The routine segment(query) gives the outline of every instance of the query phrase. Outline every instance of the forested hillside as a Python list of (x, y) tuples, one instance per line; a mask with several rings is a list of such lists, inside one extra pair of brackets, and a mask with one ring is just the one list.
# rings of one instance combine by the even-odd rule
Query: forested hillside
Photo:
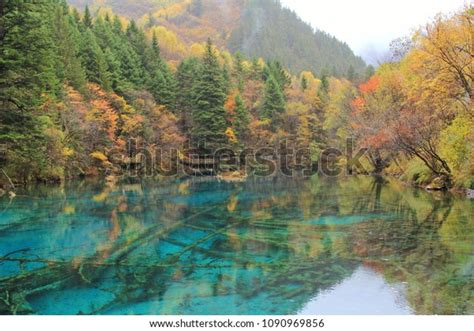
[(102, 7), (112, 8), (117, 14), (125, 16), (132, 18), (137, 19), (149, 13), (163, 8), (183, 0), (140, 0), (136, 1), (130, 0), (70, 0), (67, 2), (81, 10), (85, 10), (85, 6), (88, 6), (95, 10)]
[(365, 71), (365, 64), (361, 58), (355, 56), (349, 47), (335, 38), (321, 31), (315, 31), (310, 26), (299, 19), (295, 13), (282, 7), (278, 1), (272, 0), (140, 0), (136, 1), (118, 0), (69, 0), (70, 3), (82, 9), (87, 3), (93, 12), (109, 7), (116, 13), (138, 20), (140, 26), (157, 27), (165, 52), (172, 59), (182, 60), (190, 52), (185, 49), (192, 47), (197, 48), (211, 36), (219, 48), (229, 50), (233, 53), (240, 52), (249, 58), (263, 58), (267, 60), (278, 60), (295, 74), (299, 74), (302, 70), (310, 70), (318, 74), (323, 70), (337, 76), (352, 76)]
[(276, 58), (294, 73), (298, 73), (304, 70), (310, 70), (318, 74), (323, 70), (329, 71), (334, 75), (347, 77), (364, 71), (365, 65), (361, 58), (356, 57), (348, 45), (321, 31), (315, 31), (307, 24), (299, 19), (295, 13), (287, 9), (283, 9), (279, 3), (271, 0), (253, 0), (247, 2), (237, 29), (233, 30), (227, 45), (232, 52), (241, 51), (246, 57), (262, 57), (266, 59)]
[(38, 3), (11, 0), (4, 3), (0, 18), (0, 182), (3, 186), (38, 181), (58, 181), (77, 176), (122, 174), (134, 164), (138, 149), (158, 154), (164, 150), (177, 150), (179, 155), (166, 154), (158, 160), (165, 162), (175, 158), (186, 159), (190, 150), (204, 156), (224, 147), (238, 152), (248, 148), (276, 151), (281, 159), (291, 151), (302, 150), (299, 159), (288, 158), (290, 167), (320, 161), (321, 152), (330, 146), (344, 150), (348, 138), (354, 138), (357, 146), (370, 148), (358, 172), (397, 175), (421, 185), (429, 184), (436, 188), (474, 187), (473, 127), (472, 8), (466, 8), (454, 16), (440, 16), (414, 35), (410, 45), (396, 50), (401, 61), (384, 64), (375, 72), (367, 71), (363, 76), (346, 78), (304, 71), (297, 75), (287, 71), (281, 62), (247, 57), (239, 53), (233, 54), (216, 47), (212, 39), (170, 59), (180, 49), (164, 51), (163, 27), (155, 24), (143, 26), (106, 10), (93, 13), (87, 7), (82, 13), (60, 0), (49, 0)]

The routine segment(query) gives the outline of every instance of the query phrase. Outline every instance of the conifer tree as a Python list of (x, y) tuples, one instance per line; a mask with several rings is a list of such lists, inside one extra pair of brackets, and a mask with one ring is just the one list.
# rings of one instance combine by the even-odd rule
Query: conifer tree
[(227, 95), (231, 87), (231, 80), (230, 76), (229, 67), (227, 63), (224, 63), (223, 67), (222, 68), (222, 75), (224, 86), (224, 91)]
[(161, 57), (161, 53), (156, 34), (153, 34), (151, 47), (147, 48), (144, 62), (150, 77), (149, 80), (149, 87), (157, 103), (166, 106), (172, 110), (175, 108), (176, 98), (175, 92), (176, 88), (176, 82), (166, 62)]
[(279, 121), (280, 115), (284, 112), (285, 108), (285, 101), (284, 96), (281, 90), (280, 86), (274, 77), (271, 74), (266, 81), (265, 89), (265, 93), (263, 107), (261, 113), (263, 119), (270, 120), (274, 128)]
[(263, 74), (265, 80), (268, 80), (271, 75), (273, 78), (279, 86), (282, 91), (283, 91), (289, 86), (291, 82), (291, 78), (284, 68), (283, 67), (280, 62), (276, 61), (270, 61), (264, 69)]
[(194, 91), (193, 89), (196, 84), (198, 74), (200, 70), (200, 64), (196, 58), (189, 58), (181, 62), (177, 69), (176, 75), (177, 91), (179, 91), (176, 96), (176, 109), (180, 118), (180, 126), (184, 132), (190, 132), (192, 119), (192, 113), (195, 103)]
[(8, 1), (1, 8), (3, 12), (0, 17), (2, 29), (0, 35), (0, 75), (1, 101), (9, 104), (9, 106), (20, 110), (32, 109), (41, 103), (41, 95), (46, 92), (53, 93), (58, 91), (59, 82), (56, 75), (57, 57), (53, 40), (51, 24), (46, 24), (51, 21), (54, 10), (51, 2), (42, 2), (38, 4), (26, 1)]
[(154, 56), (156, 56), (159, 58), (161, 58), (161, 51), (159, 45), (158, 39), (156, 33), (157, 32), (153, 32), (152, 39), (152, 45), (151, 45)]
[(7, 147), (6, 164), (15, 169), (20, 169), (22, 180), (26, 180), (31, 176), (42, 171), (48, 164), (48, 159), (44, 152), (46, 148), (45, 129), (46, 122), (39, 109), (44, 101), (44, 96), (48, 94), (53, 96), (58, 93), (60, 84), (56, 74), (57, 58), (53, 41), (51, 24), (54, 8), (51, 2), (6, 1), (0, 7), (0, 144)]
[(193, 122), (194, 126), (192, 135), (194, 144), (206, 150), (211, 151), (223, 146), (226, 140), (225, 132), (227, 124), (224, 106), (226, 97), (224, 81), (222, 75), (222, 70), (219, 65), (211, 40), (209, 38), (206, 48), (206, 52), (202, 61), (201, 66), (200, 74), (194, 89), (195, 101), (195, 107), (193, 113)]
[(74, 20), (74, 21), (78, 27), (81, 22), (81, 17), (78, 11), (74, 6), (72, 9), (72, 11), (71, 15)]
[(92, 21), (92, 17), (88, 6), (86, 5), (83, 18), (82, 21), (85, 27), (88, 28), (92, 28), (93, 25)]
[(123, 27), (119, 17), (116, 15), (115, 14), (113, 21), (113, 28), (114, 32), (118, 35), (122, 34), (123, 30)]
[(97, 43), (96, 38), (92, 31), (93, 30), (88, 29), (84, 34), (82, 43), (81, 52), (81, 57), (83, 66), (85, 69), (87, 78), (90, 82), (94, 82), (100, 85), (106, 89), (110, 88), (107, 69), (107, 63), (103, 52)]
[(241, 53), (237, 52), (235, 56), (234, 74), (236, 78), (237, 88), (239, 92), (243, 92), (245, 83), (245, 75), (243, 65), (243, 58)]
[(261, 67), (257, 58), (253, 58), (252, 63), (252, 73), (251, 75), (252, 79), (257, 80), (261, 80), (263, 77), (263, 72), (262, 67)]
[(322, 103), (325, 104), (328, 102), (329, 96), (329, 80), (325, 70), (324, 72), (323, 70), (320, 80), (321, 80), (321, 85), (318, 91), (318, 96)]
[(59, 58), (58, 65), (58, 77), (61, 81), (65, 81), (77, 90), (84, 92), (86, 83), (86, 76), (79, 57), (78, 54), (78, 44), (80, 40), (80, 34), (77, 28), (76, 23), (73, 17), (69, 16), (67, 7), (64, 1), (61, 6), (57, 6), (54, 16), (53, 27), (53, 35)]
[(123, 74), (122, 74), (120, 61), (118, 60), (114, 51), (110, 48), (106, 48), (104, 52), (105, 59), (107, 64), (108, 72), (108, 79), (110, 86), (115, 93), (123, 94), (125, 91), (127, 85), (126, 80)]
[(243, 100), (240, 94), (237, 94), (235, 98), (235, 120), (234, 124), (235, 132), (239, 140), (240, 141), (244, 140), (248, 133), (250, 121), (250, 117), (249, 112), (245, 105)]

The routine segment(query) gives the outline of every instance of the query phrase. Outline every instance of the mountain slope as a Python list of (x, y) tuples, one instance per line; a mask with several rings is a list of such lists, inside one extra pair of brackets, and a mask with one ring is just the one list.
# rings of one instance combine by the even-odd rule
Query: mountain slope
[(272, 0), (108, 0), (69, 0), (70, 4), (82, 8), (87, 4), (94, 10), (103, 7), (111, 7), (113, 11), (130, 18), (137, 19), (140, 24), (147, 27), (158, 26), (164, 27), (176, 37), (178, 43), (182, 43), (181, 48), (190, 46), (196, 43), (204, 43), (210, 36), (219, 47), (235, 52), (240, 52), (249, 58), (258, 57), (278, 60), (294, 73), (298, 73), (304, 70), (310, 70), (319, 75), (323, 69), (337, 75), (345, 75), (351, 68), (360, 73), (364, 71), (366, 65), (361, 58), (354, 55), (348, 45), (321, 31), (316, 31), (290, 10), (282, 7), (279, 1)]
[(356, 57), (348, 45), (321, 31), (315, 31), (306, 23), (301, 20), (294, 12), (282, 7), (278, 2), (271, 0), (248, 0), (238, 28), (234, 30), (228, 44), (231, 51), (240, 51), (245, 55), (249, 57), (259, 56), (265, 58), (275, 58), (279, 60), (294, 72), (309, 70), (318, 73), (324, 68), (334, 71), (339, 75), (347, 73), (351, 65), (357, 71), (362, 71), (365, 65), (361, 58)]
[(108, 0), (67, 0), (70, 4), (82, 10), (87, 4), (92, 8), (96, 9), (100, 7), (109, 7), (113, 9), (116, 13), (127, 17), (137, 19), (144, 15), (148, 13), (170, 5), (179, 0)]

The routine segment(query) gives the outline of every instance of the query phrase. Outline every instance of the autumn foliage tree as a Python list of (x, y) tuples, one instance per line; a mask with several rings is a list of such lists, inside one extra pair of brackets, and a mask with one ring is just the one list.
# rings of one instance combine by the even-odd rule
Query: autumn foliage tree
[[(14, 181), (51, 180), (90, 174), (118, 174), (131, 166), (133, 156), (142, 148), (178, 150), (186, 155), (183, 145), (189, 145), (205, 154), (223, 147), (265, 149), (279, 152), (280, 159), (292, 148), (305, 151), (307, 163), (318, 161), (322, 150), (328, 147), (345, 148), (348, 137), (354, 139), (357, 147), (368, 148), (365, 172), (383, 173), (396, 171), (414, 173), (410, 179), (425, 185), (437, 176), (462, 187), (473, 187), (472, 117), (473, 77), (472, 8), (468, 7), (455, 15), (438, 17), (410, 39), (400, 39), (395, 57), (375, 70), (369, 66), (363, 75), (357, 60), (342, 64), (333, 53), (334, 61), (318, 67), (318, 71), (289, 72), (285, 67), (295, 59), (247, 58), (237, 51), (234, 56), (223, 46), (234, 37), (229, 34), (238, 22), (240, 7), (231, 2), (230, 21), (223, 22), (223, 16), (210, 21), (221, 9), (200, 1), (177, 1), (163, 6), (135, 22), (116, 15), (109, 9), (77, 11), (61, 0), (47, 0), (39, 2), (7, 1), (0, 6), (0, 165)], [(265, 2), (265, 7), (281, 10), (277, 4)], [(216, 38), (216, 45), (204, 41), (210, 36)], [(287, 142), (285, 152), (278, 149), (283, 141)], [(216, 29), (224, 24), (224, 32)], [(262, 7), (252, 0), (252, 6)]]
[[(415, 35), (411, 47), (399, 63), (394, 63), (381, 66), (374, 77), (359, 86), (359, 96), (352, 101), (353, 116), (352, 125), (359, 144), (370, 148), (369, 156), (376, 170), (380, 171), (399, 155), (405, 155), (419, 159), (433, 176), (444, 179), (443, 187), (450, 186), (453, 175), (453, 168), (459, 169), (459, 159), (452, 155), (462, 155), (466, 166), (463, 177), (464, 185), (470, 185), (471, 180), (466, 180), (472, 173), (468, 153), (464, 150), (470, 135), (460, 123), (472, 123), (472, 90), (473, 74), (472, 59), (473, 55), (472, 40), (472, 10), (468, 9), (451, 17), (438, 16), (434, 21)], [(459, 138), (460, 144), (446, 138), (448, 133)], [(459, 152), (451, 153), (446, 151), (446, 143)]]

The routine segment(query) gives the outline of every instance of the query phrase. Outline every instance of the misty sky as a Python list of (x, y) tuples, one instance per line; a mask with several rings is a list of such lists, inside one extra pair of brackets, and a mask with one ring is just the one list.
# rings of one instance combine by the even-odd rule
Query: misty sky
[(317, 28), (327, 32), (345, 42), (359, 55), (363, 56), (366, 61), (374, 64), (385, 55), (392, 40), (409, 34), (413, 29), (425, 24), (439, 12), (448, 13), (459, 9), (469, 1), (463, 0), (280, 0), (284, 6), (292, 9), (305, 21)]

